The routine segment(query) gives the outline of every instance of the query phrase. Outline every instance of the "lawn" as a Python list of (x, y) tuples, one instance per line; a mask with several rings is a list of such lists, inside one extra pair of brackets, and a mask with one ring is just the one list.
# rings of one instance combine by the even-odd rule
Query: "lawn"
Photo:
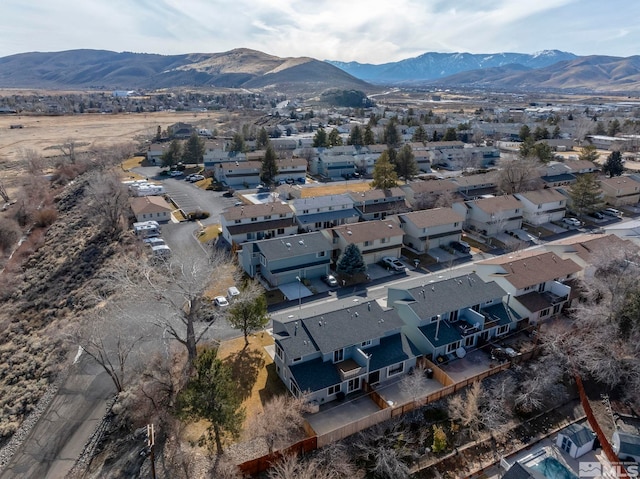
[(220, 225), (218, 224), (214, 224), (205, 227), (198, 235), (198, 240), (202, 243), (207, 243), (217, 238), (218, 237)]

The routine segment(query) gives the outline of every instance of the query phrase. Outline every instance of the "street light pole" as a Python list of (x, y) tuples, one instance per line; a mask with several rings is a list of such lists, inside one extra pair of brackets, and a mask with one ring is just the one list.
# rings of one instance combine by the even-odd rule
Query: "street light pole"
[(299, 306), (299, 310), (301, 310), (301, 280), (300, 276), (296, 276), (296, 278), (299, 284), (298, 291)]

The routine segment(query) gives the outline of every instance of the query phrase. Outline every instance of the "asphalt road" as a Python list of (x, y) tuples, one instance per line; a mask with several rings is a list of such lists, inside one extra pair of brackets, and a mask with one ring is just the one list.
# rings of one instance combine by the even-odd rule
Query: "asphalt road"
[(81, 453), (87, 441), (105, 414), (107, 401), (115, 394), (115, 387), (106, 373), (94, 362), (85, 356), (79, 362), (72, 366), (73, 370), (22, 445), (0, 474), (0, 479), (30, 478), (35, 479), (53, 479), (64, 478), (73, 466)]

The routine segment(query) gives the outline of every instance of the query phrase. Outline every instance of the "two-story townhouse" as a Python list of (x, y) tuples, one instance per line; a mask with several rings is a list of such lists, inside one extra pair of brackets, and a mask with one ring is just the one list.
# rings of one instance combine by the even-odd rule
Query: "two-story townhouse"
[(358, 152), (355, 146), (350, 145), (338, 146), (328, 148), (319, 148), (317, 157), (310, 166), (312, 173), (325, 177), (335, 179), (350, 177), (356, 172), (357, 166), (357, 161), (356, 156)]
[(334, 245), (333, 255), (336, 262), (349, 244), (355, 244), (361, 252), (364, 260), (367, 265), (376, 263), (386, 256), (400, 257), (404, 232), (396, 218), (389, 217), (384, 220), (377, 220), (344, 225), (332, 228), (329, 232)]
[(410, 371), (415, 365), (419, 351), (401, 331), (404, 324), (394, 309), (383, 310), (376, 301), (353, 305), (348, 308), (287, 322), (273, 320), (273, 332), (275, 343), (275, 364), (277, 373), (289, 390), (296, 396), (304, 395), (308, 401), (314, 401), (319, 404), (342, 398), (347, 394), (361, 390), (366, 382), (370, 384), (382, 383)]
[(247, 157), (245, 153), (237, 152), (230, 152), (218, 149), (211, 150), (206, 150), (203, 159), (204, 167), (206, 171), (211, 171), (215, 177), (215, 171), (219, 168), (221, 164), (228, 164), (243, 163), (247, 161)]
[(497, 191), (499, 176), (494, 170), (483, 174), (455, 177), (453, 180), (457, 187), (456, 191), (465, 199), (475, 199), (484, 195), (495, 194)]
[(548, 164), (544, 165), (538, 169), (538, 174), (539, 174), (543, 185), (547, 188), (570, 185), (576, 182), (577, 178), (570, 168), (565, 163), (557, 162), (551, 162)]
[(485, 281), (496, 281), (510, 296), (510, 305), (524, 320), (528, 320), (529, 324), (534, 324), (559, 314), (563, 307), (569, 304), (570, 300), (571, 287), (566, 283), (576, 278), (581, 270), (580, 265), (570, 259), (563, 259), (553, 252), (541, 251), (529, 251), (516, 254), (505, 255), (476, 263), (476, 274)]
[(522, 210), (522, 202), (512, 195), (504, 195), (494, 197), (484, 198), (452, 204), (452, 207), (460, 214), (466, 217), (465, 223), (468, 228), (472, 230), (479, 231), (483, 234), (489, 236), (497, 235), (496, 234), (521, 228), (523, 215)]
[(403, 244), (420, 253), (425, 253), (427, 250), (448, 245), (453, 241), (458, 241), (461, 239), (462, 227), (465, 218), (450, 207), (423, 210), (397, 215), (401, 226), (404, 231), (404, 235)]
[(290, 204), (295, 213), (296, 220), (301, 230), (306, 232), (319, 230), (345, 224), (354, 223), (359, 220), (359, 215), (354, 206), (353, 199), (347, 193), (343, 194), (319, 196), (315, 197), (291, 199)]
[(569, 173), (576, 175), (592, 173), (599, 171), (599, 167), (594, 163), (590, 161), (586, 160), (567, 160), (563, 162), (567, 168)]
[(288, 204), (280, 202), (246, 205), (227, 208), (220, 216), (222, 236), (230, 245), (238, 245), (250, 241), (268, 238), (273, 238), (295, 234), (299, 229), (292, 209)]
[(260, 161), (231, 161), (220, 163), (213, 170), (216, 180), (231, 187), (248, 187), (260, 184), (260, 172), (262, 164)]
[(361, 192), (353, 192), (349, 193), (354, 202), (354, 207), (358, 212), (362, 221), (378, 219), (383, 219), (388, 215), (396, 214), (408, 211), (409, 207), (406, 201), (406, 194), (400, 187), (394, 187), (389, 189), (373, 189)]
[(439, 180), (416, 180), (407, 183), (401, 187), (405, 192), (407, 201), (415, 208), (418, 205), (426, 203), (434, 203), (442, 195), (452, 195), (456, 193), (457, 187), (455, 183), (447, 179)]
[(582, 277), (593, 277), (597, 268), (604, 264), (617, 255), (630, 257), (638, 252), (638, 246), (632, 241), (623, 239), (613, 234), (589, 234), (585, 233), (553, 241), (545, 244), (545, 249), (556, 254), (564, 259), (570, 259), (577, 263), (582, 269), (578, 274)]
[(474, 273), (407, 289), (396, 287), (389, 287), (387, 305), (396, 309), (405, 324), (401, 331), (418, 347), (421, 353), (439, 362), (466, 354), (467, 349), (475, 348), (491, 339), (505, 335), (516, 328), (520, 316), (506, 301), (506, 292), (494, 281), (485, 282)]
[(518, 193), (513, 194), (521, 201), (523, 210), (523, 221), (532, 225), (539, 225), (556, 221), (560, 221), (565, 216), (566, 210), (567, 197), (555, 189), (550, 188), (526, 192)]
[(266, 239), (243, 244), (243, 248), (238, 254), (239, 261), (244, 271), (252, 278), (257, 277), (265, 282), (265, 286), (269, 288), (281, 288), (288, 299), (296, 299), (303, 290), (302, 280), (318, 278), (329, 273), (331, 259), (332, 243), (321, 231), (278, 238)]
[(620, 206), (636, 204), (640, 201), (640, 175), (632, 174), (633, 175), (617, 176), (610, 178), (600, 178), (599, 183), (603, 199), (608, 205), (615, 206)]
[(278, 159), (276, 162), (278, 170), (278, 174), (275, 178), (275, 182), (288, 181), (295, 181), (298, 183), (302, 183), (306, 180), (307, 167), (307, 163), (306, 159), (297, 157)]

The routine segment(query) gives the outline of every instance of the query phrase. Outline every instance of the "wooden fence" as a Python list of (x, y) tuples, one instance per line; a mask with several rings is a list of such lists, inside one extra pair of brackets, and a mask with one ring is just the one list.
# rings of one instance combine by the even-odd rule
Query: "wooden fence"
[(281, 451), (279, 451), (239, 464), (238, 467), (243, 474), (248, 474), (253, 476), (269, 469), (272, 463), (284, 456), (292, 454), (303, 454), (307, 452), (312, 451), (318, 448), (317, 441), (317, 436), (313, 436), (304, 439)]
[(304, 453), (327, 445), (340, 440), (395, 417), (401, 416), (421, 406), (437, 401), (466, 387), (476, 382), (509, 369), (512, 364), (528, 360), (535, 356), (537, 351), (534, 349), (495, 367), (461, 381), (456, 382), (441, 368), (425, 358), (420, 358), (420, 364), (433, 371), (433, 378), (439, 381), (444, 387), (427, 395), (405, 403), (391, 406), (383, 398), (372, 386), (365, 382), (363, 384), (363, 389), (378, 406), (380, 410), (363, 418), (344, 425), (325, 434), (317, 435), (310, 425), (305, 424), (305, 431), (311, 436), (282, 451), (243, 463), (239, 467), (243, 473), (253, 475), (257, 474), (268, 469), (272, 463), (284, 455), (292, 453)]

